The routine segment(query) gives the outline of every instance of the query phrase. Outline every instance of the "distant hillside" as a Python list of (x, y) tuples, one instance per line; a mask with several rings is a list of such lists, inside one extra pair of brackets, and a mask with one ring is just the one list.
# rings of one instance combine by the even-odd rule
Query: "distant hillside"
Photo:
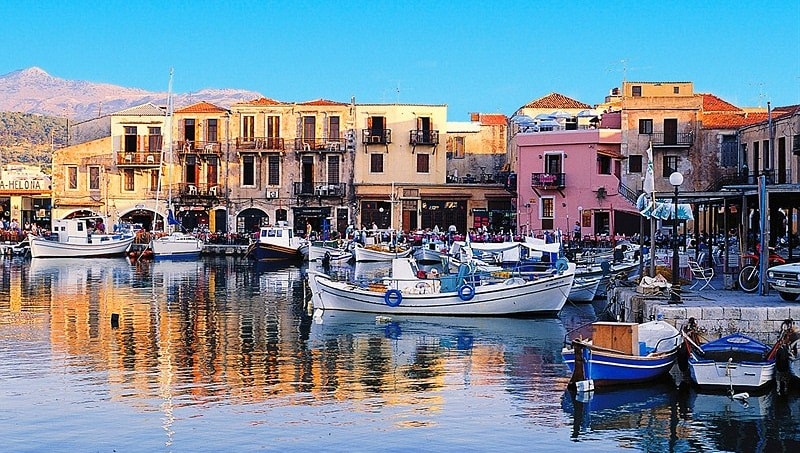
[(66, 141), (66, 120), (62, 118), (57, 118), (34, 114), (0, 112), (0, 164), (13, 163), (24, 163), (40, 165), (46, 167), (50, 165), (53, 149), (63, 147)]
[[(52, 76), (40, 68), (34, 67), (16, 71), (0, 76), (0, 111), (11, 112), (32, 113), (60, 117), (69, 117), (71, 121), (79, 121), (104, 115), (149, 102), (159, 105), (166, 105), (167, 92), (151, 92), (141, 89), (120, 87), (115, 85), (63, 79)], [(174, 104), (177, 108), (201, 101), (206, 101), (225, 108), (236, 102), (246, 101), (262, 97), (260, 93), (251, 91), (231, 89), (206, 89), (189, 93), (173, 93)]]

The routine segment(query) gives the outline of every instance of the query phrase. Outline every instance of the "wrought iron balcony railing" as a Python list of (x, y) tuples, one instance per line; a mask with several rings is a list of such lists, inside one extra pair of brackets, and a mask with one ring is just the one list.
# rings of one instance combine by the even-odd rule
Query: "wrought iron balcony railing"
[(238, 137), (236, 140), (236, 149), (242, 151), (267, 151), (284, 150), (284, 139), (276, 137)]
[(532, 173), (531, 180), (531, 187), (536, 188), (565, 188), (566, 173)]
[(140, 168), (151, 167), (157, 167), (161, 165), (161, 152), (117, 152), (117, 167), (136, 167)]
[(362, 129), (362, 144), (388, 144), (392, 143), (392, 133), (391, 129)]
[(439, 130), (411, 130), (409, 134), (409, 144), (414, 145), (427, 145), (431, 146), (439, 144)]
[(346, 194), (346, 183), (330, 183), (308, 182), (293, 182), (293, 196), (311, 197), (315, 196), (320, 197), (344, 197)]
[(338, 153), (346, 151), (346, 138), (321, 138), (317, 139), (301, 138), (296, 138), (294, 141), (294, 150), (299, 151), (328, 152)]

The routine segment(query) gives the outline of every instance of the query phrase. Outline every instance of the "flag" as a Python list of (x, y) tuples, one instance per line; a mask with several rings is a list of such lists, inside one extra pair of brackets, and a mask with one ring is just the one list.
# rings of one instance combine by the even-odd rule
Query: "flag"
[(647, 151), (647, 156), (648, 160), (647, 167), (643, 183), (643, 191), (648, 194), (654, 193), (654, 173), (652, 151), (652, 143), (651, 141)]

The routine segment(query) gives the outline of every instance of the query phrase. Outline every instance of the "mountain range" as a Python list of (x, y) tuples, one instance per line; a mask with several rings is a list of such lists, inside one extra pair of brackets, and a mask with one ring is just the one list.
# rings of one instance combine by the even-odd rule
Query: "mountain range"
[[(104, 115), (149, 102), (158, 105), (166, 105), (167, 92), (155, 92), (103, 83), (64, 79), (52, 76), (38, 66), (11, 72), (0, 76), (0, 112), (17, 112), (58, 117), (67, 117), (74, 122)], [(262, 97), (261, 93), (235, 89), (205, 89), (194, 92), (186, 93), (173, 93), (174, 106), (183, 106), (202, 101), (206, 101), (225, 108), (236, 102), (246, 101)]]

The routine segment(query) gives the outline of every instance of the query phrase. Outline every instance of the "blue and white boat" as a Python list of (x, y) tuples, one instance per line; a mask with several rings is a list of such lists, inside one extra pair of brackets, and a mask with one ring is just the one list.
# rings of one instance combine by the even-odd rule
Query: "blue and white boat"
[(692, 381), (701, 388), (725, 390), (754, 390), (764, 387), (772, 382), (776, 363), (772, 347), (742, 333), (734, 333), (704, 344), (698, 345), (695, 341), (691, 341), (691, 349), (688, 359), (688, 366)]
[(574, 338), (562, 350), (562, 356), (572, 375), (569, 385), (576, 385), (579, 390), (591, 390), (595, 388), (646, 382), (664, 377), (674, 365), (678, 351), (680, 332), (668, 323), (663, 321), (651, 321), (641, 324), (606, 322), (597, 322), (593, 324), (592, 338)]

